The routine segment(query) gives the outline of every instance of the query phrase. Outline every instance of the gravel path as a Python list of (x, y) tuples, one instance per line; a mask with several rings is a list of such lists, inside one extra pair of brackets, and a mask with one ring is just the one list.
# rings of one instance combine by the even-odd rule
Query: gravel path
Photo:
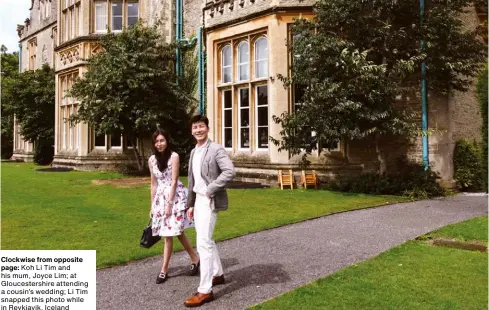
[[(259, 303), (317, 279), (333, 273), (347, 266), (369, 258), (418, 236), (449, 224), (488, 214), (488, 196), (456, 196), (444, 199), (421, 201), (341, 213), (257, 233), (218, 243), (219, 249), (225, 272), (227, 283), (214, 289), (216, 300), (201, 307), (203, 309), (245, 309), (254, 304)], [(185, 252), (178, 252), (171, 258), (170, 277), (165, 284), (155, 285), (155, 279), (161, 267), (161, 257), (155, 257), (120, 266), (97, 271), (97, 310), (137, 310), (186, 309), (183, 305), (184, 300), (195, 292), (200, 278), (185, 275), (189, 262)]]

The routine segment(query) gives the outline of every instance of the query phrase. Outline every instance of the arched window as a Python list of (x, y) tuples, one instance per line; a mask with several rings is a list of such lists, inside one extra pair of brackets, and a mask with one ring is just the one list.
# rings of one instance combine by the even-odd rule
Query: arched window
[(267, 38), (265, 37), (261, 37), (255, 41), (255, 76), (256, 78), (260, 78), (267, 77), (268, 75), (268, 45)]
[(248, 42), (244, 41), (238, 45), (238, 64), (237, 62), (238, 70), (238, 79), (239, 81), (248, 80), (249, 78), (249, 46)]
[(231, 47), (232, 46), (228, 45), (223, 48), (221, 52), (222, 62), (222, 70), (221, 75), (222, 81), (223, 83), (227, 83), (232, 81), (232, 52)]

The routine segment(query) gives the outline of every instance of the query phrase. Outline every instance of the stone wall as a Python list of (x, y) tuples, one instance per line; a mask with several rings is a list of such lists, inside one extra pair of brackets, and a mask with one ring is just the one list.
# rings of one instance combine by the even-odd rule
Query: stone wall
[(306, 0), (303, 1), (299, 0), (218, 0), (216, 1), (209, 1), (206, 3), (204, 16), (206, 28), (210, 28), (233, 21), (239, 20), (267, 10), (271, 10), (275, 8), (309, 7), (316, 1)]
[(158, 22), (161, 23), (160, 27), (162, 35), (164, 36), (166, 42), (170, 42), (174, 40), (175, 34), (175, 0), (148, 0), (144, 14), (141, 18), (146, 21), (150, 25), (154, 25)]
[(183, 28), (185, 38), (190, 38), (196, 36), (198, 33), (198, 29), (202, 24), (202, 11), (204, 4), (202, 0), (183, 0), (184, 12), (184, 30)]

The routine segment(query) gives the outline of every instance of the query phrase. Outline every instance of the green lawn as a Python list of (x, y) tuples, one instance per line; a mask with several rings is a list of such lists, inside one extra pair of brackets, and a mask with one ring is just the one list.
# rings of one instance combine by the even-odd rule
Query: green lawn
[[(252, 307), (253, 310), (272, 309), (409, 309), (464, 309), (488, 309), (488, 258), (487, 253), (433, 246), (424, 241), (409, 241), (374, 258), (346, 268), (332, 275), (290, 292), (262, 304)], [(471, 240), (487, 239), (487, 216), (448, 226), (432, 234), (450, 238), (467, 237)]]
[[(100, 268), (162, 253), (162, 242), (148, 250), (139, 247), (139, 241), (142, 231), (148, 220), (150, 196), (149, 185), (135, 188), (117, 188), (111, 185), (93, 185), (90, 180), (118, 178), (123, 177), (117, 173), (99, 172), (36, 172), (39, 167), (24, 163), (2, 163), (2, 203), (1, 248), (10, 250), (23, 249), (97, 249), (97, 266)], [(404, 201), (404, 198), (392, 196), (372, 196), (360, 194), (348, 194), (325, 191), (316, 191), (265, 189), (229, 190), (230, 206), (228, 211), (219, 213), (215, 234), (216, 240), (222, 240), (278, 226), (337, 212), (351, 210)], [(188, 234), (194, 244), (195, 236), (195, 229), (189, 229)], [(175, 241), (177, 251), (182, 246)]]
[(431, 239), (434, 238), (439, 238), (456, 239), (462, 241), (479, 241), (487, 245), (488, 243), (488, 217), (478, 217), (473, 219), (460, 223), (444, 227), (441, 229), (430, 233), (424, 236)]

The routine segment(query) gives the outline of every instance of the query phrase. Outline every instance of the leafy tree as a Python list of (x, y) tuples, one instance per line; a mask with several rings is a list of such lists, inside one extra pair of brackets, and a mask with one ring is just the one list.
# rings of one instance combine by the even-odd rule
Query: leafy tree
[[(461, 22), (457, 17), (471, 1), (467, 0), (446, 1), (432, 0), (427, 8), (424, 21), (421, 25), (419, 0), (397, 1), (393, 0), (359, 1), (337, 0), (319, 0), (315, 8), (317, 14), (313, 20), (297, 20), (293, 28), (294, 40), (289, 46), (293, 52), (293, 72), (289, 79), (279, 75), (285, 86), (304, 85), (305, 89), (299, 112), (274, 117), (275, 122), (282, 124), (281, 141), (271, 139), (281, 149), (296, 154), (306, 145), (307, 154), (316, 147), (318, 141), (327, 144), (342, 138), (351, 140), (375, 137), (381, 173), (387, 168), (379, 145), (384, 135), (396, 135), (407, 137), (415, 133), (414, 114), (407, 109), (399, 108), (395, 99), (419, 87), (420, 63), (426, 59), (428, 88), (437, 93), (445, 94), (452, 90), (467, 90), (472, 78), (476, 74), (485, 58), (485, 46), (477, 37), (474, 31), (463, 31)], [(421, 39), (425, 40), (424, 51), (420, 46)], [(311, 136), (311, 130), (317, 134)]]
[(13, 115), (8, 108), (10, 102), (6, 99), (8, 86), (11, 82), (13, 78), (15, 78), (18, 72), (18, 52), (11, 53), (7, 53), (7, 49), (3, 44), (0, 49), (1, 53), (1, 63), (0, 67), (1, 75), (1, 90), (2, 88), (1, 97), (1, 158), (7, 159), (11, 157), (13, 153)]
[[(143, 141), (159, 126), (166, 128), (176, 142), (189, 140), (188, 118), (195, 103), (194, 94), (185, 89), (180, 85), (188, 85), (183, 80), (177, 82), (174, 68), (175, 50), (175, 45), (166, 43), (157, 30), (157, 25), (151, 28), (145, 27), (140, 23), (118, 34), (108, 34), (99, 41), (103, 51), (88, 60), (88, 70), (81, 79), (74, 84), (70, 93), (79, 103), (77, 114), (71, 117), (71, 122), (85, 122), (92, 126), (98, 134), (110, 134), (119, 130), (136, 146), (136, 139)], [(145, 162), (144, 155), (138, 148), (133, 148), (141, 171)]]
[(46, 164), (52, 161), (54, 140), (55, 110), (55, 77), (54, 70), (45, 64), (42, 68), (34, 71), (27, 71), (19, 74), (6, 85), (5, 94), (5, 99), (8, 104), (8, 111), (16, 115), (16, 118), (20, 128), (20, 133), (26, 141), (33, 143), (37, 156), (33, 159), (40, 164)]

